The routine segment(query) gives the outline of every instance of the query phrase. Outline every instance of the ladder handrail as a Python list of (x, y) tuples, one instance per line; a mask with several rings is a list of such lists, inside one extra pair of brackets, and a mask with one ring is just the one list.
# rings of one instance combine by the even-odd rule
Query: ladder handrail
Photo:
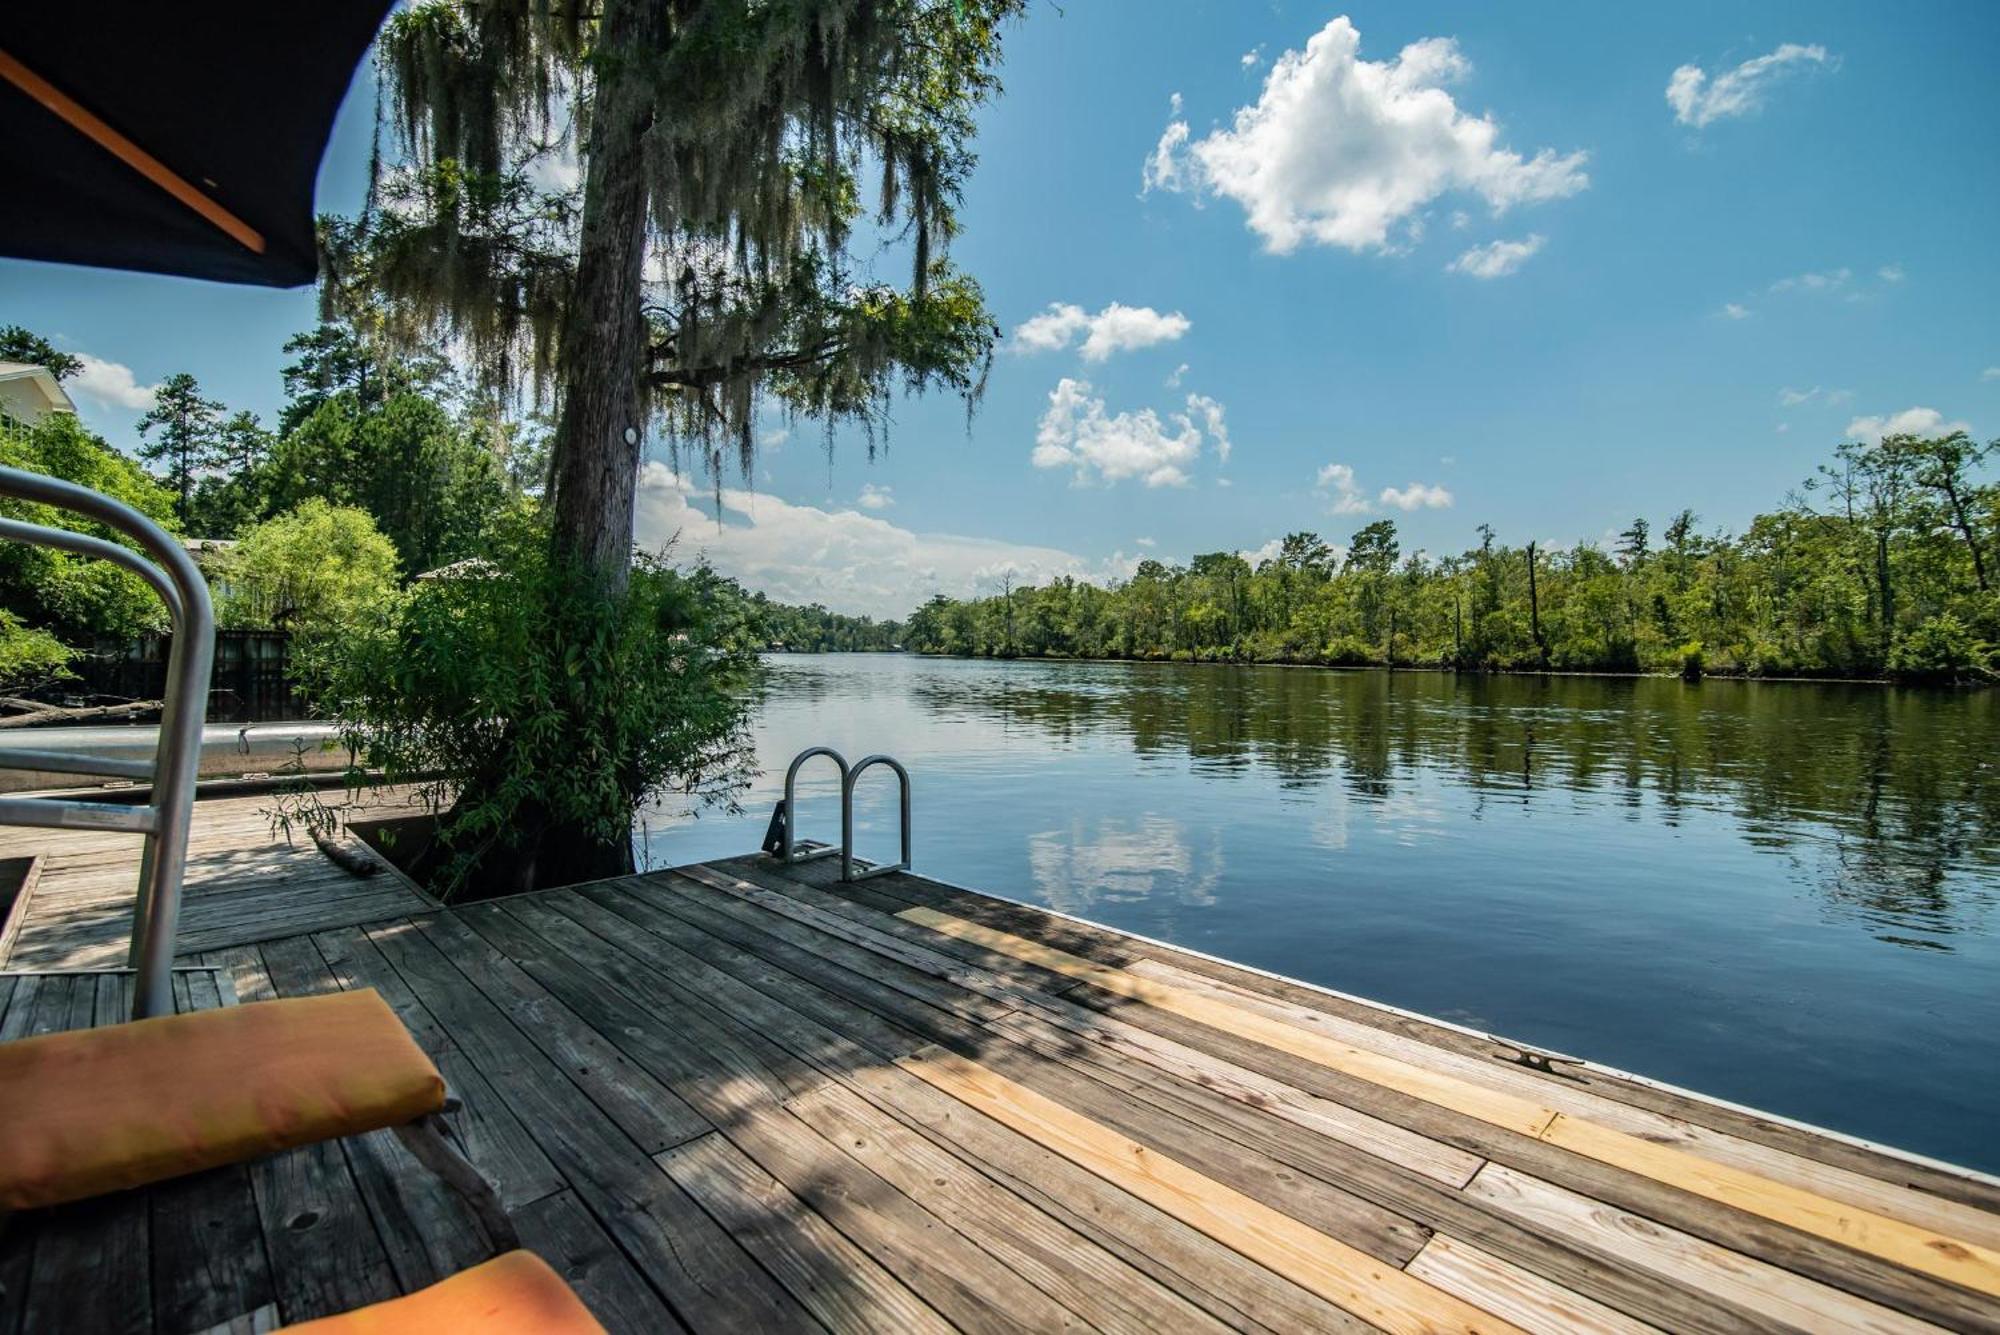
[[(130, 963), (137, 973), (133, 1019), (174, 1013), (171, 972), (214, 646), (214, 613), (206, 582), (185, 547), (132, 506), (68, 481), (0, 465), (0, 496), (40, 503), (92, 519), (134, 539), (151, 560), (95, 536), (12, 519), (0, 520), (0, 537), (116, 562), (145, 580), (165, 602), (173, 628), (150, 805), (140, 811), (128, 810), (126, 829), (144, 832)], [(0, 806), (0, 823), (34, 824), (89, 823), (107, 829), (100, 805), (48, 799), (12, 799)]]
[[(907, 769), (896, 759), (883, 752), (864, 757), (848, 770), (843, 780), (841, 865), (843, 882), (850, 882), (910, 869), (912, 854), (911, 780)], [(878, 865), (857, 873), (853, 853), (853, 795), (856, 782), (863, 772), (875, 765), (886, 765), (898, 775), (900, 804), (900, 860), (893, 864)]]
[(781, 830), (781, 861), (788, 865), (833, 855), (837, 850), (829, 846), (804, 853), (794, 852), (794, 832), (796, 807), (795, 790), (797, 774), (806, 761), (821, 755), (829, 756), (839, 768), (844, 802), (850, 770), (848, 764), (838, 751), (828, 746), (814, 746), (801, 751), (791, 762), (786, 775), (782, 805), (783, 818)]

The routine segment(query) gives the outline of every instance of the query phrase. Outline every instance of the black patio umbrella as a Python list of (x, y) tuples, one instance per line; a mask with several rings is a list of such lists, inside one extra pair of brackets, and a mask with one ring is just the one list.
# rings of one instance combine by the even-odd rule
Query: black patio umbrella
[(309, 283), (316, 277), (312, 189), (340, 100), (393, 0), (198, 0), (190, 4), (159, 0), (42, 0), (8, 7), (0, 22), (0, 255), (282, 287)]

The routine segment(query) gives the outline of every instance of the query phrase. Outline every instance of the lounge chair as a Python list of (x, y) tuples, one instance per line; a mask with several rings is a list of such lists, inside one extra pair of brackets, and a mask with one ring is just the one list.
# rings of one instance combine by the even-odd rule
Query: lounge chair
[(422, 1335), (444, 1332), (492, 1335), (603, 1335), (603, 1329), (564, 1281), (545, 1263), (531, 1252), (514, 1250), (411, 1294), (339, 1315), (280, 1328), (291, 1335), (389, 1335), (400, 1332)]

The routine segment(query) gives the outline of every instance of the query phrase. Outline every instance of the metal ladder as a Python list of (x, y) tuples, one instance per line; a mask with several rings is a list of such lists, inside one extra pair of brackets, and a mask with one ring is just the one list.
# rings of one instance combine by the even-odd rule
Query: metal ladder
[[(881, 753), (869, 755), (851, 765), (832, 747), (816, 746), (803, 750), (791, 761), (786, 774), (783, 797), (774, 810), (762, 849), (788, 866), (837, 854), (841, 859), (841, 881), (851, 882), (910, 869), (912, 852), (911, 781), (907, 769), (893, 757)], [(854, 820), (853, 797), (856, 782), (862, 773), (878, 764), (891, 768), (898, 777), (900, 801), (900, 861), (858, 869), (853, 853)], [(820, 755), (830, 757), (841, 772), (841, 845), (800, 849), (796, 843), (792, 813), (796, 811), (795, 788), (797, 775), (805, 762)]]
[(214, 615), (206, 582), (185, 548), (155, 523), (128, 505), (70, 482), (19, 469), (0, 467), (0, 497), (36, 502), (93, 519), (134, 539), (147, 555), (96, 536), (0, 516), (0, 537), (113, 562), (143, 579), (166, 604), (173, 630), (157, 750), (152, 761), (54, 751), (8, 749), (5, 759), (10, 768), (121, 778), (151, 783), (149, 804), (138, 806), (47, 798), (0, 797), (0, 824), (134, 833), (144, 836), (128, 966), (137, 972), (133, 1019), (174, 1013), (171, 972), (214, 648)]

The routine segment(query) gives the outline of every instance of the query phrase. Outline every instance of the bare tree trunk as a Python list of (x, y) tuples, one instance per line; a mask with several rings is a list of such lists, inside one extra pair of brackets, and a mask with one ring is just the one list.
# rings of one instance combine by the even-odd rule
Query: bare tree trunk
[(553, 458), (553, 537), (557, 551), (605, 581), (606, 591), (622, 591), (630, 572), (636, 480), (646, 419), (642, 383), (647, 341), (642, 309), (647, 207), (642, 141), (653, 120), (651, 89), (643, 64), (660, 45), (659, 16), (664, 7), (641, 0), (605, 0), (602, 13), (576, 286), (569, 303), (562, 344), (563, 406)]
[(1967, 515), (1961, 494), (1956, 486), (1947, 482), (1943, 488), (1951, 507), (1955, 524), (1969, 551), (1974, 568), (1978, 588), (1983, 592), (1988, 590), (1989, 584), (1986, 568), (1978, 539)]
[(1531, 610), (1531, 630), (1541, 666), (1547, 668), (1550, 655), (1543, 637), (1539, 614), (1537, 575), (1537, 543), (1531, 540), (1527, 545), (1528, 581)]

